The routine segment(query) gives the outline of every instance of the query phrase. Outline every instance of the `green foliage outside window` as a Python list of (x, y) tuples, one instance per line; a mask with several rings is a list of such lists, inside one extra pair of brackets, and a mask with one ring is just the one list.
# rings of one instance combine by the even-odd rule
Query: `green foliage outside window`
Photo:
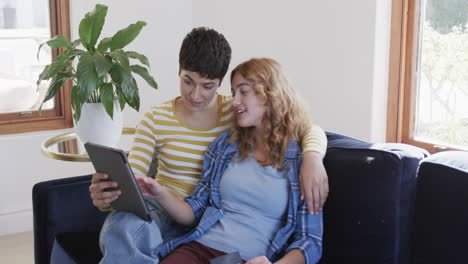
[[(457, 22), (452, 22), (449, 33), (442, 29), (449, 26), (446, 22), (441, 23), (429, 17), (424, 23), (421, 56), (419, 90), (426, 89), (426, 91), (420, 91), (420, 93), (425, 92), (429, 95), (430, 101), (429, 113), (423, 113), (430, 116), (436, 115), (440, 117), (430, 121), (420, 121), (416, 126), (416, 136), (428, 139), (433, 142), (456, 147), (468, 148), (468, 107), (468, 24), (460, 25), (462, 20), (457, 20)], [(442, 21), (449, 21), (448, 16), (454, 15), (451, 13), (446, 13), (447, 19)], [(468, 12), (465, 12), (463, 22), (467, 23), (466, 17)], [(440, 24), (433, 25), (433, 21)], [(446, 1), (434, 1), (438, 3)], [(468, 2), (464, 1), (466, 6)], [(453, 0), (446, 2), (453, 2)]]

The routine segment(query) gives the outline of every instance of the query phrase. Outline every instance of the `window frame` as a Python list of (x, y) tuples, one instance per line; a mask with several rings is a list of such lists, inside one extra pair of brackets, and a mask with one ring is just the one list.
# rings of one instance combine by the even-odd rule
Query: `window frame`
[(391, 142), (404, 143), (414, 145), (425, 149), (432, 153), (448, 150), (461, 150), (442, 145), (435, 144), (414, 139), (414, 132), (416, 100), (416, 71), (418, 55), (420, 4), (420, 0), (392, 0), (392, 7), (391, 28), (390, 39), (389, 75), (388, 84), (387, 121), (386, 141)]
[[(55, 104), (53, 109), (43, 110), (40, 115), (37, 110), (0, 114), (0, 135), (21, 133), (37, 131), (53, 130), (73, 127), (73, 122), (70, 98), (71, 82), (66, 82), (55, 97)], [(49, 7), (51, 36), (60, 35), (70, 38), (70, 27), (69, 0), (49, 0)], [(61, 48), (59, 51), (52, 49), (52, 58), (55, 59), (57, 55), (61, 53)]]

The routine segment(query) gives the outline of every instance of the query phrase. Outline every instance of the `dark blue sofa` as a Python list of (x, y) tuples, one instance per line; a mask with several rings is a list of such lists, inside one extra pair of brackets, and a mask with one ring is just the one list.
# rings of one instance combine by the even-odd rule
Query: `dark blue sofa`
[[(468, 188), (468, 153), (460, 152), (441, 153), (427, 157), (429, 153), (419, 148), (402, 144), (372, 144), (333, 133), (327, 133), (328, 141), (328, 148), (324, 163), (329, 177), (330, 193), (324, 208), (324, 228), (322, 264), (335, 263), (406, 264), (411, 263), (468, 263), (468, 259), (463, 250), (468, 232), (468, 191), (462, 191)], [(37, 183), (33, 189), (35, 260), (36, 264), (59, 263), (58, 259), (65, 258), (77, 263), (97, 263), (101, 256), (98, 246), (98, 233), (106, 214), (93, 207), (89, 195), (90, 175)], [(441, 247), (439, 239), (443, 239), (448, 243)], [(53, 261), (49, 259), (54, 246)], [(431, 206), (438, 205), (436, 210)], [(436, 199), (432, 196), (437, 193)]]
[(48, 181), (36, 184), (33, 188), (33, 219), (35, 264), (49, 264), (52, 247), (54, 242), (64, 246), (68, 250), (77, 263), (97, 263), (96, 259), (100, 259), (102, 257), (98, 247), (98, 233), (102, 225), (107, 214), (96, 209), (93, 205), (90, 199), (89, 190), (91, 175), (68, 178)]

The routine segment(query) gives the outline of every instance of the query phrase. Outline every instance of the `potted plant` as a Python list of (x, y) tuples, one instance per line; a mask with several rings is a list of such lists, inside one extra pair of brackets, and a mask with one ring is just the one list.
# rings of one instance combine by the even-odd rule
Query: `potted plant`
[[(78, 136), (83, 143), (88, 141), (108, 145), (115, 145), (120, 137), (122, 129), (121, 112), (127, 104), (139, 112), (140, 101), (137, 83), (134, 78), (135, 73), (139, 75), (153, 88), (157, 89), (157, 83), (147, 70), (150, 66), (147, 57), (134, 51), (124, 51), (123, 48), (133, 41), (147, 23), (139, 21), (117, 32), (111, 37), (103, 38), (98, 42), (108, 9), (105, 5), (97, 4), (94, 10), (86, 14), (79, 24), (79, 39), (72, 41), (63, 36), (59, 35), (42, 44), (39, 49), (45, 44), (52, 48), (64, 50), (51, 64), (47, 65), (39, 76), (38, 85), (45, 80), (50, 80), (48, 89), (42, 103), (46, 102), (54, 97), (65, 82), (72, 81), (71, 100), (72, 110)], [(105, 123), (114, 131), (107, 131)], [(104, 117), (98, 117), (100, 112)], [(133, 64), (134, 61), (141, 64)], [(84, 48), (79, 50), (80, 45)]]

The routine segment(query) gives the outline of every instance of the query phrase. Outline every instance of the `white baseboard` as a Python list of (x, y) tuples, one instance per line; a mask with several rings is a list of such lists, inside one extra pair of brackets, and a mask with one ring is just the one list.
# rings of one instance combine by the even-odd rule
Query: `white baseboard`
[(0, 216), (0, 236), (17, 233), (29, 231), (33, 231), (33, 218), (32, 209), (24, 209), (26, 210), (14, 211), (15, 212), (1, 213)]

